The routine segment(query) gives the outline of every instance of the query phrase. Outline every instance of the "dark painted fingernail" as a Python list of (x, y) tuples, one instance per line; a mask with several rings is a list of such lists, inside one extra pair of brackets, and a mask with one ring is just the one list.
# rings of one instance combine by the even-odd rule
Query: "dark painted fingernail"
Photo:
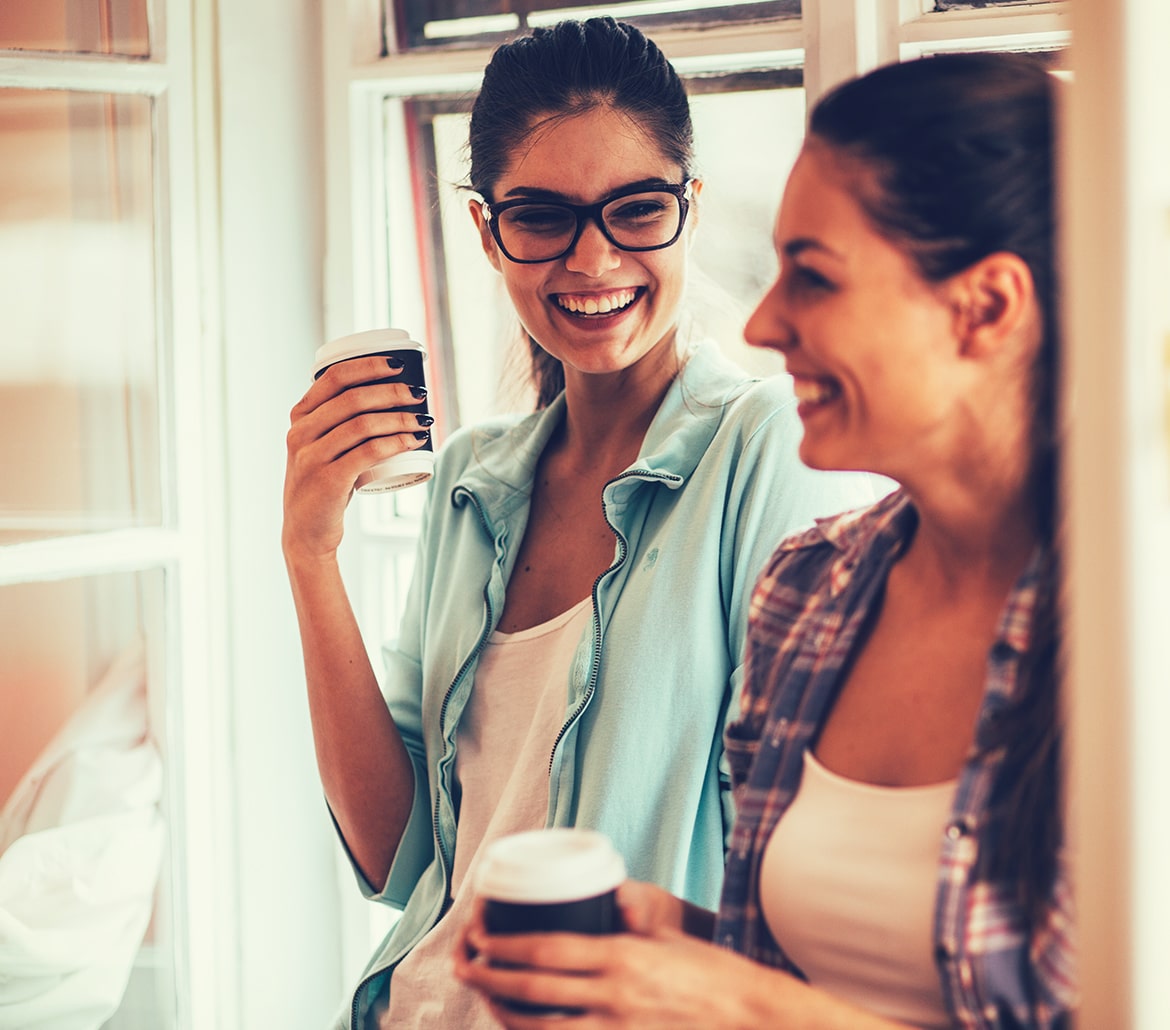
[(420, 430), (413, 434), (416, 439), (422, 440), (426, 440), (430, 435), (429, 430)]
[(428, 414), (416, 414), (416, 420), (420, 426), (428, 427), (434, 424), (434, 417)]
[(400, 370), (404, 368), (405, 364), (403, 360), (395, 356), (391, 356), (386, 359), (387, 366), (394, 370)]
[(413, 397), (420, 400), (425, 398), (427, 395), (427, 391), (425, 387), (421, 386), (410, 386), (410, 392)]

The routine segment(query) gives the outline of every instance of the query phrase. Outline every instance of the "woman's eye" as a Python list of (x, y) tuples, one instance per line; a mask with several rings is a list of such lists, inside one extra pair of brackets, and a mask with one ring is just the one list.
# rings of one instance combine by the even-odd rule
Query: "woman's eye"
[(798, 265), (791, 268), (787, 276), (793, 289), (797, 291), (829, 291), (835, 288), (835, 284), (810, 266)]
[(512, 230), (533, 233), (554, 233), (563, 231), (575, 221), (571, 213), (559, 208), (531, 206), (533, 207), (519, 207), (507, 210), (501, 215), (501, 225)]
[(605, 214), (606, 220), (610, 222), (626, 224), (636, 224), (658, 219), (664, 216), (667, 206), (659, 200), (638, 200), (623, 204), (615, 210), (607, 210)]

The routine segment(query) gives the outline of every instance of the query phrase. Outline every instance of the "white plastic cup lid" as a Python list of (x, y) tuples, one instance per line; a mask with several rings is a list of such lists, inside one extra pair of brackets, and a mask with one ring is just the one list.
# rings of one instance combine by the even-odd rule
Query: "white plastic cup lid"
[(359, 476), (355, 484), (356, 490), (361, 493), (381, 493), (399, 489), (426, 481), (433, 475), (434, 454), (429, 450), (414, 450), (400, 453), (385, 461), (374, 465)]
[(573, 828), (551, 828), (512, 834), (494, 841), (486, 848), (476, 879), (477, 892), (486, 898), (513, 903), (553, 903), (593, 897), (614, 889), (627, 878), (623, 859), (606, 835), (596, 831)]
[(353, 333), (325, 343), (316, 350), (313, 372), (315, 376), (328, 366), (344, 360), (370, 354), (393, 350), (418, 350), (425, 361), (427, 351), (422, 344), (415, 340), (404, 329), (384, 328)]

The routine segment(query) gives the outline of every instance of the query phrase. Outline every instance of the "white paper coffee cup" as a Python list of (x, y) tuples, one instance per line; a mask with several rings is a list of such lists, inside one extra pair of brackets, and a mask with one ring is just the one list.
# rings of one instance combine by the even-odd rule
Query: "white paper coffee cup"
[[(425, 371), (426, 349), (402, 329), (386, 328), (359, 332), (335, 339), (323, 345), (316, 351), (313, 375), (316, 379), (330, 366), (349, 359), (374, 355), (395, 356), (404, 362), (403, 372), (380, 381), (425, 387)], [(429, 437), (422, 446), (393, 456), (372, 466), (361, 474), (355, 482), (355, 490), (364, 493), (387, 492), (426, 481), (433, 475), (433, 442)], [(417, 403), (390, 410), (428, 413), (427, 400), (423, 399)]]
[[(612, 934), (623, 930), (615, 893), (627, 874), (623, 859), (603, 833), (578, 828), (552, 828), (523, 832), (499, 838), (486, 847), (476, 875), (476, 891), (484, 900), (484, 923), (489, 933), (567, 932), (589, 934)], [(507, 1005), (515, 1011), (544, 1016), (576, 1015), (576, 1010), (514, 1002)]]

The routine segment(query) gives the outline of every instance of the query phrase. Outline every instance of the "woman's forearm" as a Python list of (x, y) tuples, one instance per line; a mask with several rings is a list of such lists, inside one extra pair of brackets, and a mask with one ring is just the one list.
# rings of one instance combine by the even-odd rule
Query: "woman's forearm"
[(335, 559), (299, 559), (285, 555), (299, 625), (317, 763), (325, 797), (355, 862), (375, 891), (383, 887), (409, 817), (414, 795), (414, 775), (411, 760), (387, 707), (371, 665)]

